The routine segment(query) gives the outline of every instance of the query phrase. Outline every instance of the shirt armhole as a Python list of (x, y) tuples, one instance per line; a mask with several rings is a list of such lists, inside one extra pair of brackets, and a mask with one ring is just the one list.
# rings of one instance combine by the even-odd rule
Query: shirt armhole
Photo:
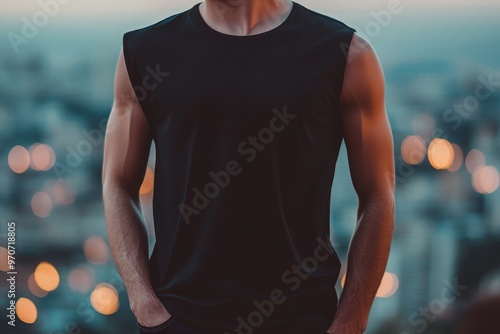
[(154, 133), (149, 114), (147, 110), (146, 100), (147, 94), (141, 96), (140, 92), (145, 89), (140, 89), (143, 85), (140, 79), (141, 77), (140, 73), (138, 70), (138, 66), (133, 40), (131, 42), (132, 34), (134, 32), (128, 32), (123, 35), (122, 43), (124, 59), (129, 79), (134, 90), (135, 95), (147, 120), (150, 127), (151, 133)]
[(356, 30), (352, 28), (349, 28), (346, 39), (342, 42), (340, 47), (345, 60), (341, 70), (339, 78), (340, 78), (339, 92), (337, 104), (339, 107), (342, 98), (342, 94), (344, 85), (346, 68), (347, 68), (348, 64), (348, 59), (349, 53), (351, 49), (353, 39), (356, 32)]

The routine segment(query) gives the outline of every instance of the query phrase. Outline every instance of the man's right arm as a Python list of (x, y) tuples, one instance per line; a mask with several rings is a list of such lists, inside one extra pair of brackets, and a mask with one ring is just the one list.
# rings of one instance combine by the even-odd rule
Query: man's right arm
[(147, 165), (152, 139), (146, 118), (137, 99), (128, 74), (122, 50), (117, 65), (115, 78), (114, 103), (108, 122), (104, 148), (104, 156), (102, 176), (104, 210), (109, 242), (113, 258), (127, 290), (131, 309), (141, 325), (148, 327), (156, 326), (166, 321), (171, 316), (156, 296), (151, 285), (148, 266), (148, 245), (147, 232), (143, 221), (139, 193)]

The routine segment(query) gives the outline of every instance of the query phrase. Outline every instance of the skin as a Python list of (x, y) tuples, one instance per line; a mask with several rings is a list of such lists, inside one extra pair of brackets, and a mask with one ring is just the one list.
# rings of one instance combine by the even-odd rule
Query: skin
[(257, 0), (207, 0), (199, 6), (200, 13), (206, 23), (211, 27), (220, 32), (231, 35), (251, 35), (261, 33), (272, 29), (280, 25), (286, 18), (289, 14), (293, 5), (291, 1), (277, 0), (255, 1)]
[[(347, 61), (341, 100), (342, 121), (352, 181), (359, 199), (357, 224), (349, 249), (346, 281), (334, 321), (328, 330), (329, 334), (359, 334), (365, 330), (369, 312), (386, 267), (394, 225), (394, 168), (392, 135), (385, 109), (383, 73), (378, 59), (372, 47), (359, 36), (354, 35)], [(147, 235), (140, 204), (139, 191), (146, 170), (152, 139), (148, 124), (137, 99), (127, 73), (122, 50), (118, 60), (115, 79), (114, 102), (108, 122), (105, 142), (102, 180), (104, 209), (109, 242), (114, 261), (127, 289), (131, 309), (140, 324), (147, 327), (157, 326), (172, 317), (157, 297), (152, 288), (148, 271), (148, 248)], [(227, 0), (206, 0), (200, 7), (200, 13), (209, 26), (223, 33), (237, 35), (248, 35), (260, 33), (271, 29), (282, 23), (291, 10), (291, 1)]]
[(109, 243), (114, 260), (128, 293), (131, 309), (136, 316), (139, 323), (148, 327), (157, 325), (165, 321), (170, 315), (156, 296), (151, 286), (148, 268), (148, 248), (147, 233), (143, 219), (140, 203), (139, 192), (146, 170), (152, 139), (148, 124), (139, 104), (128, 76), (122, 50), (119, 58), (116, 70), (114, 96), (114, 103), (108, 121), (104, 150), (103, 174), (102, 174), (104, 210)]
[(347, 151), (351, 177), (358, 199), (357, 224), (349, 247), (346, 280), (333, 323), (327, 332), (333, 334), (351, 334), (363, 333), (366, 328), (370, 309), (386, 268), (394, 227), (394, 165), (392, 132), (387, 117), (385, 106), (385, 89), (383, 72), (378, 58), (372, 46), (358, 35), (354, 34), (347, 60), (341, 99), (341, 109), (343, 133)]

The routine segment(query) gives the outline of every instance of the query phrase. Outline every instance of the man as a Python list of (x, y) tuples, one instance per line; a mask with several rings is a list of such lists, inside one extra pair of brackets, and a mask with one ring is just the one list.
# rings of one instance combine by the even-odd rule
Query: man
[[(103, 171), (103, 196), (110, 246), (118, 269), (123, 279), (141, 333), (209, 334), (213, 333), (300, 334), (357, 334), (365, 331), (369, 312), (387, 263), (394, 223), (394, 170), (392, 137), (385, 110), (383, 73), (377, 57), (371, 46), (345, 24), (288, 0), (207, 0), (149, 27), (126, 33), (116, 72), (115, 97), (106, 135)], [(340, 270), (340, 262), (329, 241), (330, 193), (336, 160), (342, 140), (346, 143), (352, 180), (359, 199), (358, 219), (348, 254), (347, 277), (340, 301), (334, 289)], [(155, 185), (153, 207), (156, 242), (149, 262), (147, 236), (142, 218), (138, 192), (143, 179), (152, 140), (156, 143)]]

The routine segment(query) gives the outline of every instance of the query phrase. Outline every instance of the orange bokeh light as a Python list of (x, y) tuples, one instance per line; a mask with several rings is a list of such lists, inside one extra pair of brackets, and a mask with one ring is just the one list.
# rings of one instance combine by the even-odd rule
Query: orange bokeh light
[(9, 271), (8, 260), (8, 251), (6, 248), (2, 247), (0, 247), (0, 271), (4, 271), (5, 272)]
[[(382, 298), (386, 298), (390, 297), (395, 294), (399, 287), (399, 280), (397, 276), (398, 275), (392, 274), (394, 273), (385, 272), (378, 289), (376, 295), (376, 297)], [(341, 282), (341, 287), (344, 288), (346, 279), (346, 274), (342, 277)]]
[(486, 159), (483, 153), (477, 149), (473, 149), (467, 154), (466, 159), (466, 165), (467, 171), (471, 174), (475, 173), (474, 172), (478, 167), (486, 165)]
[(395, 294), (399, 286), (399, 281), (398, 277), (394, 274), (393, 273), (385, 272), (378, 290), (376, 294), (376, 297), (382, 298), (386, 298), (390, 297)]
[(401, 146), (401, 153), (404, 160), (406, 162), (409, 164), (414, 165), (420, 164), (425, 158), (426, 154), (426, 144), (423, 138), (419, 136), (407, 136), (404, 140)]
[(499, 188), (500, 182), (500, 177), (498, 172), (496, 168), (492, 166), (479, 166), (474, 172), (472, 176), (472, 183), (473, 187), (478, 193), (485, 194), (490, 194), (494, 192)]
[(48, 292), (40, 288), (36, 282), (34, 277), (34, 273), (33, 273), (29, 276), (28, 281), (28, 287), (32, 294), (37, 297), (45, 297), (48, 293)]
[(452, 145), (447, 140), (439, 138), (435, 138), (430, 142), (428, 150), (428, 158), (431, 165), (436, 169), (440, 170), (449, 168), (452, 164), (454, 160), (454, 150)]
[(30, 165), (30, 155), (27, 149), (21, 146), (14, 146), (10, 151), (8, 155), (8, 164), (12, 171), (18, 174), (24, 173), (28, 169)]
[(152, 192), (154, 188), (154, 172), (149, 166), (146, 171), (144, 179), (140, 188), (140, 195), (144, 195), (148, 194)]
[(26, 298), (19, 298), (16, 303), (16, 312), (19, 319), (25, 323), (30, 324), (34, 323), (36, 321), (37, 317), (37, 311), (36, 307), (32, 301)]
[(45, 192), (37, 192), (32, 198), (31, 202), (31, 206), (33, 213), (37, 216), (41, 218), (45, 218), (49, 216), (52, 211), (53, 205), (51, 197)]
[(118, 310), (119, 306), (119, 300), (117, 291), (111, 284), (105, 283), (99, 283), (95, 288), (91, 294), (90, 298), (91, 304), (96, 311), (102, 314), (106, 315), (110, 315), (114, 313)]
[(453, 144), (452, 145), (454, 152), (454, 157), (453, 162), (449, 168), (446, 170), (453, 172), (455, 172), (459, 170), (463, 164), (464, 157), (463, 154), (462, 150), (459, 145)]
[(38, 171), (47, 171), (51, 169), (54, 165), (56, 160), (55, 154), (53, 150), (49, 145), (36, 143), (36, 144), (32, 145), (29, 150), (31, 158), (31, 168)]
[(73, 190), (67, 182), (63, 181), (57, 181), (52, 184), (52, 186), (49, 190), (51, 194), (55, 204), (60, 205), (69, 205), (74, 203), (75, 199), (75, 195)]
[(84, 246), (84, 253), (86, 257), (89, 261), (94, 263), (101, 264), (105, 263), (108, 259), (108, 247), (105, 241), (101, 237), (97, 236), (91, 236), (85, 241)]
[(42, 290), (50, 292), (54, 290), (58, 287), (60, 280), (59, 274), (54, 266), (48, 262), (42, 261), (36, 268), (34, 272), (34, 278), (36, 283)]

